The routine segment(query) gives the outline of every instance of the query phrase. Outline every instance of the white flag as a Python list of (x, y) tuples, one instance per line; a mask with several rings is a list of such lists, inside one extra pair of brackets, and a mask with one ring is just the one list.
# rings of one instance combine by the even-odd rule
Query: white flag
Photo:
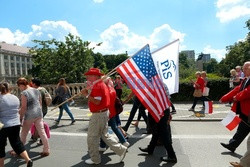
[(152, 58), (153, 60), (157, 71), (162, 80), (167, 86), (169, 90), (170, 95), (179, 91), (179, 39), (178, 39), (153, 52), (152, 54)]

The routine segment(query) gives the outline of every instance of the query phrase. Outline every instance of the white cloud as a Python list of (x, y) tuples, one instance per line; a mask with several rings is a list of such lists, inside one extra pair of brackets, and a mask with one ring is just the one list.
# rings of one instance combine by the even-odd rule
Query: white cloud
[(105, 0), (93, 0), (95, 4), (96, 3), (101, 3)]
[(21, 45), (29, 41), (29, 34), (22, 33), (20, 30), (16, 30), (15, 32), (11, 32), (8, 28), (0, 28), (0, 41), (5, 41), (7, 43), (16, 44)]
[(218, 0), (216, 4), (216, 5), (218, 9), (217, 14), (216, 12), (216, 17), (219, 18), (220, 22), (225, 23), (223, 22), (227, 22), (240, 18), (240, 17), (249, 16), (250, 14), (250, 1), (248, 0)]
[(223, 59), (221, 58), (225, 58), (226, 50), (227, 49), (215, 49), (213, 48), (209, 45), (208, 45), (204, 48), (203, 53), (206, 54), (210, 54), (212, 59), (213, 58), (214, 58), (219, 62)]
[[(103, 54), (111, 54), (124, 53), (127, 51), (129, 55), (133, 54), (145, 45), (150, 44), (151, 51), (152, 51), (161, 47), (168, 43), (173, 41), (179, 38), (182, 43), (183, 43), (185, 34), (177, 31), (171, 28), (169, 25), (165, 24), (159, 27), (155, 28), (151, 35), (150, 34), (147, 38), (146, 36), (141, 36), (135, 33), (130, 31), (128, 27), (125, 24), (121, 23), (117, 23), (113, 25), (112, 25), (101, 33), (100, 37), (100, 41), (104, 42), (98, 47), (94, 50)], [(95, 44), (93, 42), (92, 46)]]
[(12, 32), (7, 28), (0, 28), (0, 41), (4, 41), (8, 43), (14, 43), (20, 45), (31, 46), (33, 45), (31, 41), (35, 39), (40, 40), (48, 40), (52, 38), (54, 38), (58, 40), (64, 40), (64, 37), (70, 33), (79, 36), (79, 34), (76, 28), (71, 24), (70, 24), (66, 21), (52, 21), (44, 20), (46, 21), (42, 21), (39, 25), (31, 25), (32, 31), (28, 33), (24, 33), (19, 30), (14, 31), (16, 32)]

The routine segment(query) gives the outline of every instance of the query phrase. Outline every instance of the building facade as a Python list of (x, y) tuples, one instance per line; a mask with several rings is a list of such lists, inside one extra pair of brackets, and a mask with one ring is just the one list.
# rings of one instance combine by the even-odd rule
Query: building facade
[(187, 56), (188, 60), (189, 59), (195, 60), (195, 51), (193, 50), (185, 50), (180, 52)]
[(6, 81), (10, 83), (15, 83), (19, 77), (28, 75), (28, 70), (32, 68), (32, 62), (31, 55), (29, 55), (29, 48), (18, 46), (15, 44), (8, 44), (5, 42), (0, 42), (0, 82), (2, 81)]

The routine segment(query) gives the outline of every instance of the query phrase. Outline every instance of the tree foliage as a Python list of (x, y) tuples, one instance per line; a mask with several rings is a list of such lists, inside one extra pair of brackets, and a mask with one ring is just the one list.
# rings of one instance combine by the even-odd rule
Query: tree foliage
[(106, 64), (107, 70), (110, 71), (117, 67), (117, 66), (123, 62), (127, 59), (129, 58), (127, 54), (127, 53), (123, 54), (120, 54), (116, 55), (110, 54), (112, 55), (104, 55), (104, 59)]
[[(220, 65), (224, 65), (228, 66), (228, 69), (226, 70), (229, 70), (236, 67), (237, 65), (241, 65), (241, 67), (244, 63), (245, 62), (250, 60), (250, 18), (247, 22), (246, 20), (246, 29), (247, 27), (249, 31), (246, 35), (246, 37), (244, 40), (237, 42), (232, 45), (226, 47), (226, 48), (228, 52), (226, 55), (225, 59), (220, 63)], [(225, 71), (224, 72), (225, 74)]]
[(94, 65), (94, 57), (93, 48), (89, 48), (90, 42), (86, 41), (82, 41), (79, 37), (76, 37), (70, 34), (65, 37), (65, 42), (55, 40), (55, 39), (45, 41), (35, 40), (32, 42), (36, 43), (36, 46), (32, 48), (30, 52), (31, 52), (34, 65), (30, 73), (33, 77), (37, 77), (41, 79), (43, 83), (57, 83), (59, 78), (64, 77), (67, 82), (83, 82), (83, 76), (82, 74)]

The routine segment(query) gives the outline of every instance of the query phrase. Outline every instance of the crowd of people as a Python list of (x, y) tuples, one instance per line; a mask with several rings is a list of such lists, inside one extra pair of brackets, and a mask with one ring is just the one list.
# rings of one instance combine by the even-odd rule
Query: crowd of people
[[(151, 140), (147, 148), (139, 147), (140, 150), (148, 154), (153, 154), (155, 148), (160, 140), (167, 152), (167, 157), (161, 157), (162, 161), (173, 163), (177, 163), (177, 158), (172, 143), (171, 128), (170, 124), (171, 118), (171, 114), (177, 113), (173, 104), (171, 102), (172, 112), (169, 107), (163, 111), (164, 115), (157, 123), (150, 114), (144, 111), (147, 110), (133, 92), (121, 103), (125, 104), (132, 99), (133, 105), (128, 119), (125, 125), (121, 127), (121, 122), (116, 107), (117, 98), (121, 101), (123, 85), (126, 84), (119, 74), (114, 80), (106, 76), (97, 68), (90, 68), (85, 74), (88, 85), (81, 90), (82, 95), (88, 99), (88, 105), (89, 109), (92, 114), (89, 123), (87, 135), (87, 139), (88, 151), (90, 158), (85, 161), (86, 164), (101, 164), (101, 158), (100, 151), (105, 151), (107, 144), (120, 158), (121, 162), (126, 155), (127, 150), (130, 145), (127, 139), (127, 132), (131, 123), (137, 127), (142, 116), (147, 128), (145, 134), (152, 134)], [(9, 153), (14, 156), (19, 155), (25, 159), (28, 167), (32, 166), (33, 162), (30, 158), (24, 146), (30, 129), (34, 125), (43, 148), (41, 156), (50, 156), (50, 148), (48, 138), (44, 126), (43, 118), (47, 114), (48, 110), (45, 100), (46, 89), (42, 87), (39, 79), (32, 79), (30, 83), (24, 78), (17, 79), (17, 85), (21, 92), (21, 96), (17, 97), (10, 92), (9, 83), (0, 83), (0, 123), (4, 124), (0, 132), (0, 167), (4, 166), (5, 148), (8, 138), (13, 150)], [(239, 125), (236, 133), (229, 142), (229, 144), (221, 143), (222, 146), (233, 152), (240, 144), (249, 133), (250, 129), (249, 107), (250, 101), (250, 62), (245, 62), (242, 73), (240, 65), (230, 71), (231, 76), (229, 83), (231, 91), (220, 99), (221, 104), (228, 102), (233, 103), (232, 109), (241, 116), (239, 117), (243, 120)], [(193, 104), (189, 111), (195, 111), (196, 104), (199, 100), (203, 102), (209, 100), (206, 88), (208, 88), (208, 80), (205, 71), (200, 72), (195, 72), (196, 81), (191, 81), (194, 88), (194, 99)], [(65, 101), (71, 97), (71, 92), (64, 78), (60, 78), (55, 91), (57, 99), (55, 103), (59, 104)], [(54, 121), (59, 124), (63, 114), (64, 109), (71, 119), (71, 124), (75, 124), (75, 119), (70, 109), (68, 102), (59, 106), (59, 117)], [(250, 136), (248, 139), (248, 150), (239, 163), (235, 162), (230, 163), (236, 167), (244, 167), (250, 163), (249, 156), (250, 158)], [(108, 125), (109, 125), (119, 140), (118, 142), (113, 136), (108, 134)], [(137, 110), (139, 110), (137, 121), (132, 123)], [(164, 85), (166, 94), (171, 98), (168, 92), (167, 85)], [(34, 135), (30, 138), (34, 139)]]

